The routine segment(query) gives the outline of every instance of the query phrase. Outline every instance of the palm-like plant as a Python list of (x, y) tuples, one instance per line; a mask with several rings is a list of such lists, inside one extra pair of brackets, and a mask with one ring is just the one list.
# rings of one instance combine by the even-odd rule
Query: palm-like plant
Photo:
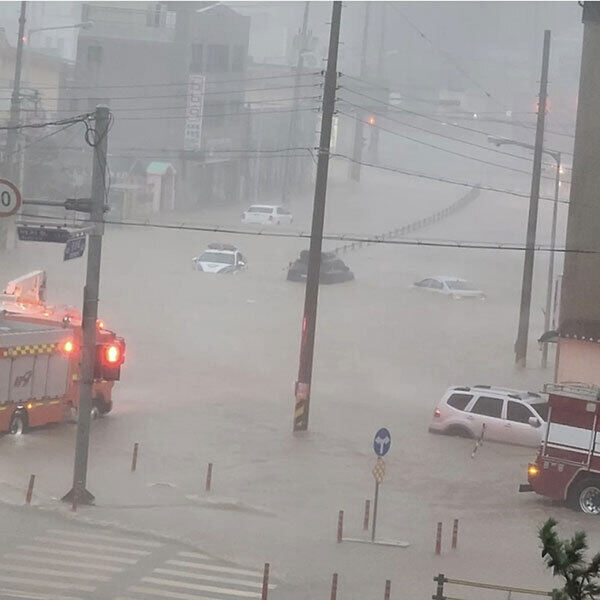
[(557, 522), (550, 517), (539, 529), (538, 536), (542, 544), (542, 556), (547, 567), (551, 569), (554, 576), (562, 577), (565, 582), (562, 588), (553, 590), (553, 600), (598, 600), (600, 596), (600, 586), (596, 580), (600, 575), (600, 553), (595, 554), (589, 563), (584, 555), (588, 547), (585, 532), (581, 531), (576, 532), (571, 539), (560, 540), (555, 529)]

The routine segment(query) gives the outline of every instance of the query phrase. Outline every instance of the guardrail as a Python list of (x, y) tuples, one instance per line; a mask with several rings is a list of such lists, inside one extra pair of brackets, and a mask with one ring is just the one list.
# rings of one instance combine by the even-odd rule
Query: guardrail
[(482, 589), (487, 589), (508, 592), (509, 598), (514, 593), (538, 596), (547, 597), (552, 597), (552, 592), (509, 586), (470, 581), (466, 580), (448, 578), (443, 574), (440, 573), (432, 579), (437, 583), (436, 593), (432, 595), (432, 600), (462, 600), (462, 599), (450, 596), (444, 595), (444, 585), (447, 584)]

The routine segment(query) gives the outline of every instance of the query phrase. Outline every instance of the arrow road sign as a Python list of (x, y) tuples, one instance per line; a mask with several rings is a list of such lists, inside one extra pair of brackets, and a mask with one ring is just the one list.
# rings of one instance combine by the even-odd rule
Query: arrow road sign
[(374, 438), (373, 445), (374, 450), (377, 456), (381, 457), (387, 454), (391, 446), (391, 434), (387, 428), (382, 428), (378, 430)]
[(0, 217), (8, 217), (14, 215), (19, 209), (21, 205), (21, 194), (15, 185), (9, 181), (4, 179), (0, 179)]

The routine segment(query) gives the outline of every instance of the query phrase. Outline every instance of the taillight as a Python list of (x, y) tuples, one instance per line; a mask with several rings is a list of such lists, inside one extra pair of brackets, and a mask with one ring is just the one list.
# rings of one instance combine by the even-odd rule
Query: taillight
[(441, 411), (439, 409), (435, 409), (434, 413), (434, 417), (440, 417), (441, 415)]
[(99, 330), (101, 330), (105, 328), (105, 323), (103, 320), (99, 319), (98, 319), (96, 323)]
[(534, 463), (530, 463), (528, 466), (528, 476), (533, 477), (537, 476), (539, 473), (539, 468)]

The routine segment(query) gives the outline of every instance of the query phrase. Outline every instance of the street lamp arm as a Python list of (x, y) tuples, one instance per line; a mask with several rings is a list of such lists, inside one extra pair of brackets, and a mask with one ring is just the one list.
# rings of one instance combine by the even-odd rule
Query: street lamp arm
[[(498, 146), (505, 145), (511, 145), (525, 148), (533, 151), (535, 149), (534, 145), (523, 142), (517, 140), (513, 140), (506, 138), (497, 137), (493, 136), (488, 136), (488, 141)], [(559, 164), (561, 159), (561, 152), (548, 149), (542, 149), (542, 152), (550, 156)]]
[(68, 29), (76, 29), (80, 28), (85, 29), (92, 28), (93, 24), (92, 20), (70, 25), (56, 26), (49, 27), (33, 28), (28, 30), (28, 36), (31, 36), (31, 34), (43, 31), (59, 30)]

